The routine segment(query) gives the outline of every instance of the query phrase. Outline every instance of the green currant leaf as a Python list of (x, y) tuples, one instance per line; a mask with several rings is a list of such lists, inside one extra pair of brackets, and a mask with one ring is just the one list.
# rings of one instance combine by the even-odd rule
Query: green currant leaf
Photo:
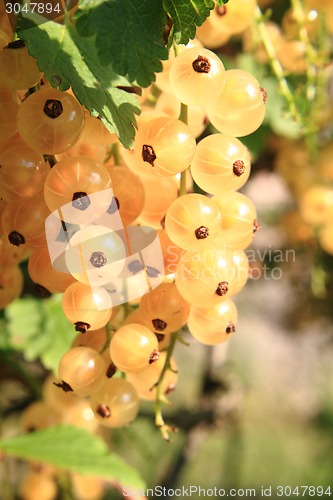
[[(135, 114), (140, 114), (140, 107), (135, 96), (120, 89), (116, 86), (130, 86), (134, 83), (126, 78), (115, 73), (110, 63), (103, 67), (99, 64), (94, 37), (82, 38), (72, 25), (61, 25), (51, 21), (38, 24), (35, 14), (33, 20), (27, 17), (19, 19), (18, 32), (19, 36), (25, 41), (30, 54), (36, 58), (40, 69), (53, 86), (66, 91), (70, 86), (79, 102), (87, 108), (93, 116), (99, 116), (104, 124), (111, 132), (116, 133), (123, 145), (128, 148), (132, 147), (135, 133)], [(109, 53), (108, 62), (112, 59)]]
[(166, 17), (161, 0), (108, 0), (104, 1), (98, 0), (81, 0), (80, 9), (76, 17), (76, 27), (81, 36), (95, 36), (97, 51), (101, 64), (108, 65), (111, 59), (114, 70), (123, 75), (128, 75), (131, 80), (136, 80), (140, 86), (147, 87), (154, 79), (154, 73), (162, 70), (161, 59), (167, 59), (168, 53), (163, 41), (163, 34)]
[(83, 429), (71, 426), (57, 426), (7, 439), (0, 440), (0, 450), (6, 454), (25, 460), (34, 460), (52, 465), (56, 467), (86, 475), (90, 475), (118, 482), (123, 486), (140, 489), (144, 489), (144, 484), (136, 470), (128, 465), (117, 455), (108, 451), (106, 445), (102, 439)]
[(172, 28), (171, 35), (169, 38), (169, 44), (173, 41), (178, 44), (186, 44), (195, 37), (196, 30), (196, 26), (200, 26), (210, 14), (210, 10), (214, 8), (214, 0), (163, 0), (163, 5), (165, 10), (172, 22)]
[(8, 306), (5, 311), (6, 325), (6, 330), (8, 333), (8, 343), (11, 349), (18, 351), (22, 351), (26, 360), (29, 361), (41, 360), (46, 368), (56, 371), (61, 357), (69, 348), (75, 335), (74, 328), (64, 315), (62, 309), (60, 295), (53, 295), (51, 298), (41, 301), (35, 298), (22, 298), (18, 299)]
[(8, 305), (5, 311), (5, 317), (7, 321), (7, 330), (9, 334), (12, 347), (14, 347), (18, 350), (24, 348), (29, 339), (37, 335), (41, 328), (43, 308), (40, 302), (33, 298), (26, 298), (22, 299), (18, 299)]
[(77, 332), (75, 332), (74, 327), (65, 316), (62, 309), (62, 295), (58, 294), (59, 295), (53, 295), (49, 300), (44, 301), (45, 313), (45, 335), (47, 335), (49, 339), (49, 344), (43, 351), (40, 356), (40, 358), (44, 366), (54, 372), (57, 372), (60, 359), (68, 350)]

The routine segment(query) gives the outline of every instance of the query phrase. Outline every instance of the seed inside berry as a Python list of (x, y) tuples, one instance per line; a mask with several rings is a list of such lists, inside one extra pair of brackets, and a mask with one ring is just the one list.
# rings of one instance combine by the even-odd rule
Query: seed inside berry
[(236, 160), (233, 164), (233, 173), (238, 177), (245, 173), (246, 168), (244, 162), (241, 160)]
[(103, 418), (110, 418), (111, 416), (111, 411), (109, 407), (105, 404), (100, 404), (97, 406), (96, 413)]
[(104, 253), (102, 252), (93, 252), (89, 260), (92, 265), (97, 268), (99, 268), (105, 266), (107, 262), (107, 259)]
[(220, 296), (225, 296), (229, 289), (228, 282), (224, 281), (223, 281), (219, 283), (215, 291), (216, 294)]
[(147, 162), (151, 165), (154, 166), (154, 162), (156, 158), (156, 155), (152, 146), (148, 145), (143, 145), (142, 150), (142, 155), (143, 161)]
[(25, 239), (24, 239), (23, 235), (22, 235), (16, 231), (12, 231), (8, 236), (8, 239), (10, 243), (16, 246), (20, 246), (20, 245), (25, 243)]
[(157, 349), (154, 349), (149, 358), (149, 364), (153, 364), (152, 363), (157, 361), (159, 358), (159, 353)]
[(91, 203), (88, 195), (84, 192), (75, 192), (73, 195), (72, 202), (72, 206), (77, 209), (81, 211), (85, 210), (89, 207)]
[(199, 226), (195, 231), (195, 235), (198, 240), (205, 239), (209, 236), (209, 232), (208, 228), (204, 226)]
[(90, 328), (90, 324), (83, 322), (76, 322), (75, 325), (75, 330), (81, 333), (86, 333), (89, 328)]
[(209, 61), (206, 57), (199, 55), (195, 61), (193, 61), (192, 66), (194, 70), (195, 71), (199, 73), (209, 73), (211, 66)]
[(153, 325), (155, 330), (157, 330), (161, 332), (164, 331), (167, 326), (167, 323), (160, 319), (153, 319), (152, 322)]
[(44, 109), (44, 113), (49, 117), (53, 119), (58, 118), (63, 112), (63, 108), (62, 104), (60, 100), (53, 99), (49, 99), (45, 101)]

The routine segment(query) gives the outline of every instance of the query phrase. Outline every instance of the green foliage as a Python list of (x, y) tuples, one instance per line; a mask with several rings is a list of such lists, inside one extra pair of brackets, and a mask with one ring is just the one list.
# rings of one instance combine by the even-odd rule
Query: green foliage
[(108, 480), (116, 481), (125, 486), (139, 488), (143, 488), (144, 484), (136, 470), (129, 466), (118, 456), (109, 452), (106, 445), (102, 439), (83, 429), (71, 426), (57, 426), (31, 433), (13, 437), (8, 439), (0, 440), (0, 450), (4, 453), (22, 459), (43, 462), (67, 470), (86, 475), (91, 475)]
[(167, 59), (168, 53), (163, 41), (163, 33), (166, 17), (160, 0), (142, 0), (138, 2), (131, 0), (108, 1), (102, 2), (98, 1), (94, 3), (90, 0), (83, 0), (77, 19), (76, 27), (81, 36), (94, 36), (100, 65), (106, 66), (111, 61), (114, 68), (120, 75), (129, 75), (129, 79), (137, 82), (140, 86), (147, 87), (154, 79), (154, 73), (162, 70), (161, 59)]
[(209, 15), (211, 10), (214, 6), (214, 2), (211, 0), (163, 0), (163, 3), (165, 10), (172, 21), (171, 41), (173, 41), (178, 44), (187, 44), (190, 39), (194, 38), (196, 29), (196, 26), (200, 26)]
[[(214, 0), (163, 0), (163, 5), (165, 10), (172, 22), (172, 27), (169, 39), (169, 47), (172, 43), (181, 44), (187, 44), (189, 40), (195, 37), (196, 30), (196, 26), (201, 26), (205, 19), (209, 16), (210, 12), (214, 7)], [(220, 6), (228, 2), (228, 0), (219, 0), (217, 2)]]
[[(161, 61), (168, 58), (168, 48), (173, 42), (186, 44), (195, 34), (196, 27), (203, 23), (214, 6), (214, 0), (142, 0), (138, 2), (131, 0), (81, 0), (77, 14), (75, 27), (66, 20), (64, 26), (52, 21), (47, 21), (35, 14), (26, 14), (19, 19), (18, 34), (25, 42), (31, 55), (36, 58), (40, 69), (53, 86), (65, 91), (71, 87), (76, 97), (89, 111), (93, 116), (99, 116), (110, 132), (116, 133), (125, 147), (132, 148), (135, 134), (135, 115), (140, 113), (140, 107), (135, 96), (122, 88), (137, 85), (146, 87), (155, 80), (155, 73), (162, 70)], [(220, 6), (228, 0), (218, 0)], [(165, 29), (171, 26), (170, 33)]]
[(132, 85), (128, 78), (118, 76), (112, 69), (111, 65), (101, 67), (98, 60), (96, 47), (93, 38), (82, 38), (71, 25), (64, 26), (51, 21), (46, 23), (39, 24), (28, 18), (22, 18), (19, 23), (18, 32), (20, 37), (26, 42), (29, 52), (37, 59), (40, 69), (53, 86), (66, 90), (71, 87), (78, 100), (88, 109), (93, 116), (98, 116), (111, 132), (115, 132), (126, 147), (132, 146), (135, 131), (134, 126), (135, 121), (134, 113), (139, 114), (140, 110), (137, 99), (132, 95), (116, 87)]
[(73, 326), (65, 317), (62, 310), (60, 296), (55, 295), (48, 299), (43, 301), (33, 298), (22, 298), (15, 301), (6, 308), (5, 315), (7, 321), (5, 328), (8, 340), (8, 348), (24, 352), (25, 358), (29, 361), (40, 359), (46, 368), (56, 371), (61, 357), (70, 346), (74, 336), (73, 331)]

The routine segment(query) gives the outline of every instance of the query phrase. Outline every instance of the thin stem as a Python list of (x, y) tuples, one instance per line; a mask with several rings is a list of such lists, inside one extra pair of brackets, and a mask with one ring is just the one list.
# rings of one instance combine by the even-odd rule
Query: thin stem
[(114, 158), (115, 164), (116, 165), (121, 165), (121, 159), (119, 151), (119, 145), (118, 143), (114, 143), (112, 147), (112, 153)]
[(188, 124), (188, 106), (182, 103), (181, 104), (181, 108), (179, 118), (179, 120), (186, 124)]
[(320, 98), (319, 91), (320, 87), (319, 82), (319, 73), (317, 70), (319, 56), (318, 52), (313, 46), (310, 40), (305, 24), (306, 20), (306, 16), (302, 2), (299, 0), (291, 0), (291, 2), (293, 13), (297, 23), (299, 40), (303, 43), (305, 50), (306, 73), (305, 96), (308, 103), (307, 121), (309, 125), (304, 131), (305, 139), (311, 158), (314, 161), (319, 151), (317, 131), (318, 127), (316, 125), (315, 118), (321, 104), (318, 100)]
[(106, 340), (99, 354), (103, 354), (109, 346), (110, 345), (111, 337), (112, 336), (111, 333), (112, 328), (109, 322), (108, 322), (105, 327), (106, 331)]
[(59, 476), (59, 481), (61, 500), (74, 500), (71, 491), (71, 484), (70, 477), (68, 472), (65, 472)]
[(11, 474), (10, 467), (10, 462), (11, 458), (7, 456), (1, 454), (0, 461), (3, 470), (2, 473), (1, 488), (3, 496), (7, 500), (15, 500), (15, 498), (12, 485), (10, 481)]
[(178, 336), (178, 332), (174, 332), (171, 336), (170, 344), (169, 344), (166, 357), (163, 368), (159, 377), (156, 387), (155, 412), (155, 425), (160, 428), (162, 435), (164, 439), (170, 442), (169, 432), (177, 430), (167, 425), (166, 426), (162, 413), (162, 403), (166, 402), (166, 398), (162, 393), (162, 386), (165, 374), (170, 368), (170, 362), (177, 340)]
[[(187, 169), (182, 172), (181, 173), (180, 182), (179, 193), (179, 197), (184, 195), (187, 193), (186, 184), (186, 175)], [(188, 106), (182, 103), (181, 104), (181, 108), (179, 118), (179, 120), (186, 124), (188, 124)]]
[(187, 193), (186, 182), (186, 175), (187, 169), (181, 173), (180, 181), (179, 196), (182, 196), (186, 194)]
[(265, 24), (265, 18), (262, 13), (261, 9), (257, 6), (256, 11), (256, 24), (258, 32), (267, 54), (271, 68), (276, 78), (277, 78), (280, 92), (288, 104), (289, 112), (292, 118), (298, 123), (302, 122), (301, 116), (297, 108), (293, 94), (286, 79), (284, 71), (281, 64), (278, 59), (276, 51)]
[(317, 91), (317, 81), (316, 62), (316, 58), (317, 54), (309, 39), (308, 33), (304, 23), (306, 18), (303, 6), (301, 0), (291, 0), (292, 9), (297, 23), (300, 41), (304, 44), (305, 51), (306, 65), (306, 75), (307, 79), (306, 88), (306, 96), (309, 101), (314, 101), (316, 97)]
[(110, 148), (103, 162), (106, 163), (109, 161), (112, 156), (114, 157), (115, 165), (120, 166), (122, 165), (122, 162), (121, 157), (119, 151), (119, 145), (118, 143), (114, 143)]

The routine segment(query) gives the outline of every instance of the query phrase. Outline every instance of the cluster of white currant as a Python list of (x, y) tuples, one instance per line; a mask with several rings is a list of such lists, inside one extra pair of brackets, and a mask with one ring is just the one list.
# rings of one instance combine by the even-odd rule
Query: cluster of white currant
[[(163, 80), (171, 94), (163, 92), (154, 107), (143, 107), (133, 150), (118, 149), (117, 139), (107, 132), (100, 121), (87, 115), (71, 93), (52, 89), (47, 82), (20, 102), (17, 91), (37, 84), (42, 76), (37, 69), (32, 80), (25, 81), (24, 61), (30, 58), (21, 42), (4, 49), (21, 69), (16, 81), (9, 80), (0, 90), (2, 106), (12, 110), (8, 117), (11, 127), (1, 127), (0, 162), (0, 185), (2, 198), (1, 237), (1, 266), (11, 263), (9, 270), (21, 273), (16, 264), (29, 255), (28, 272), (41, 293), (63, 293), (63, 312), (79, 333), (71, 349), (60, 359), (57, 384), (68, 393), (74, 392), (78, 397), (89, 397), (94, 418), (107, 427), (125, 426), (137, 416), (140, 398), (161, 401), (175, 386), (177, 377), (172, 351), (177, 332), (187, 324), (192, 336), (208, 346), (226, 341), (236, 329), (237, 309), (231, 298), (242, 289), (248, 279), (248, 261), (244, 250), (250, 243), (258, 226), (255, 208), (250, 200), (238, 191), (250, 176), (250, 153), (238, 138), (251, 133), (259, 127), (265, 115), (266, 93), (255, 78), (244, 70), (226, 70), (218, 56), (195, 42), (188, 47), (180, 47), (164, 66), (164, 70), (157, 83)], [(126, 306), (112, 304), (112, 282), (109, 272), (117, 258), (125, 262), (130, 253), (127, 228), (139, 226), (156, 228), (162, 251), (162, 267), (149, 265), (145, 260), (136, 259), (126, 264), (127, 275), (144, 274), (152, 289), (139, 300)], [(58, 223), (53, 226), (53, 242), (65, 243), (65, 273), (57, 270), (50, 249), (50, 236), (45, 234), (45, 222), (55, 212)], [(0, 290), (1, 308), (5, 306), (20, 293), (22, 282), (12, 277)], [(105, 215), (119, 214), (122, 221), (122, 237), (102, 222)], [(209, 121), (218, 131), (195, 143)], [(96, 214), (93, 199), (100, 196), (101, 213)], [(192, 192), (192, 179), (207, 195)], [(67, 206), (76, 214), (72, 221), (65, 215)], [(113, 155), (106, 156), (112, 144)]]

